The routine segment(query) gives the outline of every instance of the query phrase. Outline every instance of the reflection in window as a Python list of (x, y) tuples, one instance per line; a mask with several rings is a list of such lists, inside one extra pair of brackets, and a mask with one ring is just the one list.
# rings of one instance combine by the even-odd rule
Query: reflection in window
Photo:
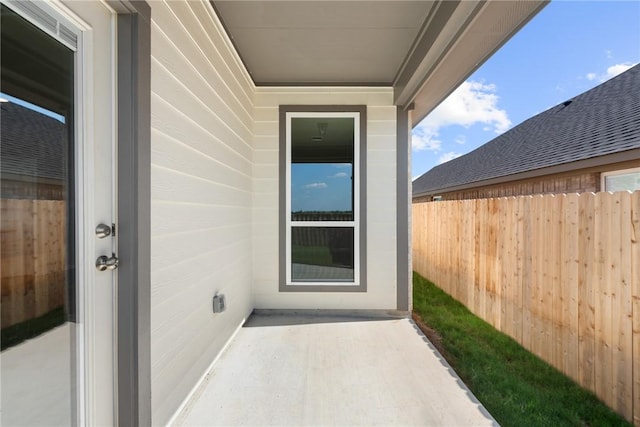
[(605, 191), (609, 191), (613, 192), (618, 191), (633, 191), (640, 190), (640, 170), (631, 170), (631, 171), (624, 173), (615, 172), (617, 173), (608, 174), (604, 177)]
[(2, 407), (0, 425), (69, 425), (74, 423), (75, 379), (75, 279), (74, 275), (75, 245), (75, 229), (73, 177), (73, 107), (74, 53), (2, 4), (1, 39), (0, 149), (1, 217), (2, 305), (1, 316), (2, 348), (1, 383)]
[(288, 169), (287, 184), (288, 188), (287, 225), (287, 257), (289, 261), (287, 275), (287, 284), (312, 285), (357, 285), (360, 273), (354, 267), (359, 264), (358, 225), (356, 218), (359, 212), (358, 197), (359, 149), (356, 128), (358, 113), (326, 113), (289, 113), (288, 120), (290, 132), (287, 138)]
[(293, 221), (354, 221), (354, 199), (353, 182), (354, 160), (354, 121), (350, 118), (314, 118), (301, 117), (292, 119), (291, 162), (291, 208)]
[(353, 221), (353, 202), (352, 179), (353, 168), (352, 164), (336, 163), (296, 163), (291, 165), (292, 187), (292, 221)]
[(16, 98), (1, 94), (1, 146), (0, 153), (1, 169), (2, 238), (2, 350), (18, 344), (65, 322), (66, 318), (65, 306), (67, 278), (67, 185), (68, 169), (66, 149), (68, 138), (65, 124), (45, 111), (34, 109), (31, 105)]
[(302, 282), (306, 281), (349, 282), (354, 281), (354, 237), (353, 228), (305, 227), (292, 227), (292, 280)]

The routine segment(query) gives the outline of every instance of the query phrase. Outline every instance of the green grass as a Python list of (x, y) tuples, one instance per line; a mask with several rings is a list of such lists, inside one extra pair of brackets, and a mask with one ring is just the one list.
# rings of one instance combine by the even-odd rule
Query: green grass
[(66, 314), (63, 306), (61, 306), (39, 317), (22, 322), (2, 329), (0, 339), (2, 350), (16, 345), (24, 341), (35, 337), (55, 327), (63, 324), (66, 320)]
[(430, 330), (427, 334), (468, 387), (502, 426), (632, 426), (601, 402), (590, 392), (582, 388), (560, 372), (526, 350), (515, 341), (471, 313), (468, 309), (422, 277), (414, 273), (414, 313), (418, 315)]
[(320, 246), (316, 247), (312, 246), (305, 246), (293, 245), (292, 252), (292, 262), (294, 263), (327, 266), (333, 265), (332, 257), (328, 247)]

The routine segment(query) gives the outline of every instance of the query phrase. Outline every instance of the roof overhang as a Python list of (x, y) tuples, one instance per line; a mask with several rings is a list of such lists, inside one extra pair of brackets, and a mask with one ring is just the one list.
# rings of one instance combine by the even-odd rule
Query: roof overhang
[(406, 108), (413, 107), (412, 120), (415, 125), (431, 111), (478, 67), (547, 4), (548, 0), (505, 1), (501, 0), (478, 1), (454, 0), (407, 1), (403, 0), (379, 1), (364, 0), (346, 1), (243, 1), (217, 0), (212, 3), (256, 86), (380, 86), (393, 87), (395, 104)]
[[(548, 1), (494, 1), (480, 2), (463, 0), (459, 2), (445, 1), (439, 2), (433, 16), (432, 22), (426, 22), (425, 29), (417, 41), (416, 49), (411, 53), (405, 66), (394, 83), (396, 105), (404, 106), (413, 105), (414, 110), (412, 118), (415, 125), (428, 114), (545, 6)], [(437, 22), (443, 22), (442, 28), (439, 32)]]

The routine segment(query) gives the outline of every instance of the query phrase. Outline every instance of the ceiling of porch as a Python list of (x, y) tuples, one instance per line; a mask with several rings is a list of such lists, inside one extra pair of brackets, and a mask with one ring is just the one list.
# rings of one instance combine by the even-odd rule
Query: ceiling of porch
[(290, 84), (391, 85), (429, 13), (434, 5), (434, 1), (372, 1), (325, 2), (313, 1), (306, 2), (214, 1), (215, 6), (255, 82), (259, 85)]
[(549, 0), (511, 1), (432, 0), (414, 1), (395, 0), (311, 1), (243, 1), (217, 0), (212, 3), (253, 80), (257, 86), (306, 85), (356, 86), (393, 86), (396, 104), (404, 106), (414, 104), (414, 123), (430, 111), (543, 7)]

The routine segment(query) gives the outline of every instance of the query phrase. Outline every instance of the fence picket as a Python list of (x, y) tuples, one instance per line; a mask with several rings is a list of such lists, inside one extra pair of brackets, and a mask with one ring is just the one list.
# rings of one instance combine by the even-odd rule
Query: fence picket
[(612, 217), (612, 198), (610, 193), (599, 193), (595, 196), (599, 198), (601, 210), (596, 222), (596, 265), (598, 281), (596, 287), (596, 346), (595, 373), (596, 393), (604, 402), (613, 408), (614, 402), (612, 391), (613, 384), (612, 377), (612, 353), (611, 344), (612, 322), (611, 299), (611, 271), (608, 267), (611, 249), (612, 233), (611, 227)]
[(591, 390), (595, 390), (595, 286), (598, 280), (595, 261), (596, 253), (595, 239), (596, 227), (596, 214), (599, 210), (599, 201), (593, 193), (587, 197), (582, 195), (580, 199), (580, 243), (579, 250), (580, 264), (578, 284), (579, 290), (579, 336), (580, 384)]
[(559, 367), (561, 371), (564, 364), (562, 335), (563, 333), (564, 311), (562, 305), (563, 293), (560, 281), (560, 232), (562, 195), (553, 195), (545, 198), (547, 206), (547, 226), (548, 233), (547, 238), (549, 242), (546, 253), (548, 257), (546, 269), (548, 271), (545, 283), (546, 287), (546, 296), (550, 310), (549, 316), (547, 319), (547, 332), (552, 346), (546, 346), (549, 352), (548, 356), (552, 364)]
[(631, 278), (630, 282), (631, 286), (632, 316), (632, 358), (633, 364), (632, 368), (633, 372), (632, 400), (633, 406), (633, 421), (635, 426), (640, 426), (640, 393), (640, 261), (640, 220), (640, 191), (636, 191), (631, 196), (631, 261)]
[(2, 236), (1, 250), (2, 254), (1, 276), (2, 284), (2, 324), (3, 328), (40, 316), (64, 304), (65, 295), (66, 243), (66, 205), (64, 201), (49, 200), (4, 199), (1, 204)]
[(533, 349), (534, 321), (534, 313), (532, 312), (533, 300), (533, 283), (535, 279), (533, 272), (533, 265), (532, 260), (535, 253), (534, 248), (533, 228), (534, 224), (532, 212), (532, 205), (533, 197), (529, 196), (525, 196), (520, 199), (521, 209), (521, 214), (523, 225), (523, 233), (521, 237), (523, 250), (522, 259), (522, 306), (523, 304), (522, 338), (521, 342), (525, 348)]
[(631, 273), (631, 201), (628, 193), (618, 192), (613, 195), (617, 212), (612, 215), (612, 228), (615, 227), (617, 232), (612, 234), (616, 238), (612, 254), (612, 265), (617, 266), (613, 270), (615, 275), (612, 284), (612, 309), (613, 315), (612, 320), (613, 332), (612, 336), (613, 342), (613, 395), (617, 398), (615, 409), (629, 420), (632, 416), (633, 398), (633, 386), (629, 379), (633, 377), (632, 364), (632, 314)]
[(561, 258), (561, 285), (564, 291), (563, 296), (562, 313), (564, 317), (563, 328), (564, 333), (563, 342), (564, 349), (563, 354), (564, 359), (563, 372), (575, 381), (579, 379), (578, 373), (579, 361), (578, 351), (579, 347), (578, 340), (578, 309), (579, 257), (579, 195), (574, 193), (565, 195), (563, 210), (564, 216), (560, 235), (564, 237)]

